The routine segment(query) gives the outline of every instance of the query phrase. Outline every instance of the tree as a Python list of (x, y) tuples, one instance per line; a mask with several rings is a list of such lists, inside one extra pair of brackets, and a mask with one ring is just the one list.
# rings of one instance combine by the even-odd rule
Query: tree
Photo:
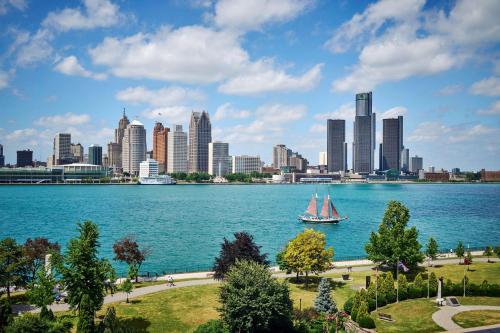
[(55, 279), (53, 277), (51, 272), (46, 272), (43, 268), (37, 272), (35, 280), (31, 284), (27, 294), (31, 304), (33, 304), (41, 308), (40, 317), (47, 319), (53, 319), (53, 315), (51, 311), (47, 307), (52, 304), (56, 295), (54, 290), (56, 283)]
[(429, 260), (436, 260), (438, 251), (438, 244), (436, 240), (432, 237), (430, 237), (427, 242), (425, 254)]
[(494, 251), (498, 258), (500, 258), (500, 246), (496, 246), (494, 250)]
[(490, 257), (493, 256), (493, 250), (492, 246), (490, 246), (488, 245), (485, 249), (484, 253), (483, 254), (483, 255), (488, 257), (488, 262), (490, 262)]
[[(455, 250), (455, 252), (457, 256), (459, 259), (463, 258), (465, 253), (465, 249), (462, 241), (459, 241)], [(459, 261), (459, 265), (461, 263), (460, 259)]]
[(62, 274), (62, 279), (68, 293), (68, 303), (72, 309), (78, 309), (79, 315), (78, 327), (77, 332), (93, 332), (94, 328), (94, 324), (93, 319), (97, 310), (102, 306), (105, 294), (106, 281), (113, 276), (113, 270), (109, 262), (105, 259), (99, 259), (97, 255), (99, 247), (99, 233), (97, 225), (90, 221), (86, 221), (82, 224), (78, 223), (79, 236), (70, 240), (65, 254), (58, 266), (58, 271)]
[(361, 300), (360, 304), (357, 311), (355, 321), (358, 322), (363, 318), (367, 316), (368, 316), (368, 305), (366, 301), (365, 300)]
[(225, 281), (220, 290), (220, 296), (221, 308), (219, 309), (222, 319), (231, 332), (262, 332), (266, 331), (275, 332), (283, 332), (290, 328), (291, 324), (292, 303), (286, 282), (281, 282), (273, 278), (271, 273), (266, 266), (253, 261), (238, 261), (231, 268), (225, 277)]
[(125, 262), (129, 267), (129, 276), (137, 282), (138, 282), (139, 269), (142, 264), (146, 259), (149, 255), (150, 251), (148, 250), (150, 249), (140, 248), (134, 236), (132, 235), (127, 235), (122, 239), (118, 241), (113, 245), (113, 249), (115, 254), (114, 260)]
[(469, 265), (472, 264), (473, 260), (473, 258), (472, 254), (470, 250), (467, 250), (466, 256), (465, 257), (464, 262), (467, 266), (467, 270), (469, 270)]
[(331, 291), (330, 280), (327, 278), (322, 278), (318, 287), (318, 294), (315, 300), (315, 310), (321, 313), (332, 314), (337, 312), (337, 308), (336, 304), (331, 295)]
[(121, 286), (121, 290), (126, 293), (127, 297), (126, 299), (126, 303), (130, 302), (129, 301), (129, 297), (128, 299), (130, 293), (131, 293), (133, 289), (133, 285), (129, 278), (126, 278), (124, 282), (123, 282)]
[(249, 260), (266, 266), (270, 263), (267, 259), (267, 254), (261, 254), (260, 249), (261, 247), (255, 244), (253, 236), (246, 232), (236, 232), (234, 234), (235, 240), (231, 242), (226, 237), (221, 245), (221, 249), (219, 253), (219, 257), (215, 258), (214, 268), (214, 279), (220, 280), (224, 279), (225, 275), (237, 260)]
[(22, 251), (22, 246), (17, 244), (17, 242), (12, 238), (6, 238), (0, 241), (0, 286), (6, 290), (9, 303), (10, 301), (11, 287), (19, 287), (26, 284), (26, 266)]
[(280, 271), (283, 271), (287, 273), (288, 274), (290, 274), (292, 271), (291, 267), (289, 267), (285, 259), (285, 257), (286, 249), (284, 249), (276, 255), (276, 262), (278, 265)]
[(305, 273), (306, 277), (306, 286), (308, 283), (308, 274), (311, 273), (318, 274), (327, 270), (332, 264), (334, 253), (333, 248), (331, 247), (326, 248), (326, 239), (324, 234), (318, 231), (311, 229), (306, 229), (301, 233), (299, 234), (287, 244), (284, 259), (287, 265), (292, 271), (297, 273), (297, 280), (299, 275)]
[(390, 201), (385, 212), (384, 216), (377, 233), (373, 232), (371, 233), (369, 241), (365, 246), (365, 250), (368, 255), (368, 259), (378, 263), (384, 263), (396, 268), (398, 261), (402, 261), (408, 266), (414, 267), (424, 259), (423, 254), (420, 252), (421, 246), (418, 240), (418, 232), (416, 227), (407, 228), (410, 216), (409, 210), (401, 202), (395, 201)]
[(60, 247), (58, 243), (52, 243), (46, 238), (38, 237), (34, 239), (28, 238), (23, 246), (23, 254), (26, 260), (27, 269), (28, 269), (31, 275), (30, 278), (31, 281), (35, 280), (37, 273), (44, 264), (46, 255), (54, 253), (59, 253)]

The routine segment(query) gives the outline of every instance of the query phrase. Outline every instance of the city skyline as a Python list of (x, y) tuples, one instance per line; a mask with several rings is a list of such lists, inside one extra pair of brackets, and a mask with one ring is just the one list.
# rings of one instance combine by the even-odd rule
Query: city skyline
[[(326, 119), (346, 119), (346, 143), (353, 143), (354, 94), (373, 90), (373, 111), (376, 115), (376, 148), (374, 152), (374, 168), (378, 167), (378, 145), (382, 140), (382, 119), (403, 115), (405, 119), (405, 146), (409, 147), (411, 156), (423, 156), (425, 165), (448, 169), (499, 169), (500, 109), (500, 66), (495, 55), (499, 48), (499, 6), (493, 1), (447, 3), (416, 0), (408, 4), (388, 1), (343, 3), (306, 0), (287, 0), (271, 9), (266, 1), (233, 3), (246, 10), (243, 18), (224, 1), (156, 3), (154, 13), (135, 3), (100, 0), (67, 4), (47, 2), (26, 2), (22, 8), (7, 5), (1, 15), (2, 44), (0, 66), (0, 98), (2, 102), (0, 136), (6, 163), (15, 163), (17, 150), (31, 149), (35, 160), (44, 161), (52, 152), (53, 138), (58, 133), (72, 133), (72, 143), (80, 142), (86, 148), (96, 143), (105, 149), (112, 138), (120, 110), (125, 106), (130, 119), (143, 122), (147, 132), (147, 147), (152, 147), (152, 131), (155, 121), (161, 121), (167, 128), (180, 123), (187, 129), (191, 111), (207, 111), (211, 116), (213, 141), (229, 142), (234, 155), (259, 155), (267, 164), (271, 164), (272, 147), (281, 142), (292, 147), (314, 164), (318, 163), (318, 152), (327, 150)], [(147, 59), (134, 53), (149, 47), (160, 50)], [(352, 168), (352, 150), (347, 150), (348, 167)], [(162, 55), (169, 49), (176, 50), (169, 59)], [(137, 59), (135, 64), (124, 59)]]

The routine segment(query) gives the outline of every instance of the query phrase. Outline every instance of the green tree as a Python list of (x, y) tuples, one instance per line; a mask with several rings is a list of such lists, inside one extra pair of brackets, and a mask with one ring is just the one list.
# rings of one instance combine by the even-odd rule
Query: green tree
[(306, 275), (306, 286), (308, 283), (308, 277), (309, 273), (318, 274), (325, 271), (331, 267), (333, 259), (334, 252), (332, 247), (326, 247), (326, 239), (324, 234), (318, 231), (311, 229), (306, 229), (287, 244), (284, 259), (287, 265), (292, 271), (297, 273), (297, 280), (300, 273)]
[(416, 227), (407, 228), (410, 216), (409, 210), (400, 202), (394, 201), (390, 201), (385, 212), (384, 216), (377, 233), (373, 232), (371, 233), (369, 241), (365, 246), (365, 250), (368, 255), (368, 259), (378, 263), (382, 263), (390, 265), (395, 268), (399, 260), (409, 266), (414, 267), (423, 260), (423, 254), (420, 252), (421, 246), (418, 240), (418, 232)]
[(361, 318), (368, 316), (368, 305), (366, 301), (364, 300), (362, 300), (359, 305), (355, 320), (357, 322), (358, 322), (362, 319)]
[(438, 252), (438, 244), (436, 240), (432, 237), (430, 237), (426, 245), (426, 249), (425, 254), (429, 260), (436, 260)]
[(77, 332), (94, 332), (94, 326), (93, 319), (97, 310), (101, 308), (104, 299), (107, 280), (114, 275), (113, 269), (110, 264), (106, 259), (99, 259), (97, 255), (99, 247), (99, 234), (97, 225), (90, 221), (86, 221), (82, 224), (78, 223), (79, 236), (71, 240), (68, 245), (66, 252), (57, 270), (62, 274), (62, 279), (68, 293), (68, 303), (72, 309), (78, 309), (79, 315), (78, 329)]
[(133, 289), (133, 285), (130, 279), (128, 278), (126, 278), (124, 282), (123, 282), (121, 286), (121, 290), (126, 293), (127, 297), (126, 299), (126, 303), (130, 302), (129, 301), (129, 295), (132, 291)]
[(414, 283), (415, 287), (419, 288), (419, 289), (423, 290), (424, 287), (426, 287), (426, 285), (423, 278), (422, 273), (418, 273), (414, 280)]
[(45, 262), (45, 258), (47, 254), (52, 254), (57, 255), (60, 251), (60, 247), (58, 243), (52, 243), (46, 238), (38, 237), (34, 239), (27, 239), (23, 246), (23, 255), (26, 261), (27, 268), (30, 273), (30, 280), (33, 281), (36, 277), (37, 273), (43, 266)]
[(494, 250), (494, 251), (498, 258), (500, 258), (500, 246), (496, 246)]
[(48, 308), (53, 302), (56, 295), (54, 290), (56, 283), (55, 279), (53, 277), (52, 272), (47, 272), (43, 269), (39, 269), (36, 275), (35, 281), (32, 282), (28, 291), (27, 292), (28, 299), (30, 300), (30, 303), (35, 305), (41, 308), (40, 317), (47, 319), (53, 319), (53, 314)]
[(430, 296), (436, 295), (438, 288), (438, 280), (435, 273), (433, 272), (431, 272), (429, 278), (429, 282)]
[(5, 333), (10, 333), (67, 333), (71, 332), (72, 324), (71, 322), (63, 320), (49, 320), (40, 316), (36, 314), (28, 313), (27, 313), (15, 318), (15, 320), (6, 327)]
[(288, 266), (288, 265), (285, 259), (286, 248), (284, 249), (276, 255), (276, 263), (277, 263), (280, 270), (285, 272), (288, 274), (290, 274), (292, 272), (292, 268)]
[(399, 299), (403, 300), (408, 298), (408, 283), (407, 279), (405, 275), (400, 273), (398, 276), (398, 292)]
[(25, 261), (23, 255), (22, 245), (18, 245), (16, 241), (12, 238), (8, 237), (0, 241), (0, 287), (6, 290), (8, 300), (10, 303), (11, 287), (20, 287), (25, 285), (27, 280), (26, 262)]
[[(465, 253), (465, 249), (462, 241), (459, 241), (455, 250), (455, 252), (457, 256), (459, 259), (463, 258)], [(459, 265), (461, 263), (460, 259), (459, 261)]]
[(337, 312), (337, 307), (335, 302), (332, 297), (331, 293), (331, 289), (330, 280), (327, 278), (321, 278), (318, 288), (318, 294), (315, 300), (314, 306), (316, 310), (320, 313), (332, 314)]
[(467, 251), (464, 262), (466, 262), (467, 266), (467, 270), (469, 270), (469, 265), (472, 264), (473, 260), (473, 258), (472, 254), (470, 250), (467, 250)]
[(483, 255), (488, 257), (488, 262), (490, 262), (490, 257), (494, 254), (492, 246), (488, 245), (485, 249), (484, 253), (483, 254)]
[(221, 308), (219, 308), (222, 319), (231, 332), (263, 332), (265, 331), (276, 332), (284, 331), (291, 326), (292, 303), (286, 282), (281, 282), (273, 278), (271, 273), (266, 266), (257, 263), (253, 261), (237, 261), (226, 275), (225, 280), (220, 290), (220, 295)]

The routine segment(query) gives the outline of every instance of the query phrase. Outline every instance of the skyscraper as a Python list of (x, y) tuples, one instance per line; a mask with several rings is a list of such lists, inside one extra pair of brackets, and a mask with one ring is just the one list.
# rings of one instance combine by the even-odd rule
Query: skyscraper
[(73, 156), (71, 153), (71, 133), (58, 133), (55, 137), (53, 143), (53, 165), (60, 165), (69, 164), (73, 163)]
[(169, 128), (163, 126), (161, 122), (156, 122), (153, 132), (153, 159), (157, 161), (159, 168), (159, 172), (162, 173), (167, 171), (168, 149), (168, 138)]
[(289, 159), (289, 166), (296, 171), (301, 172), (306, 172), (308, 164), (308, 160), (302, 156), (302, 155), (297, 152), (292, 152), (292, 153)]
[(217, 141), (209, 143), (208, 166), (208, 173), (211, 175), (219, 176), (221, 177), (229, 173), (231, 168), (231, 160), (229, 154), (229, 144), (224, 142)]
[(411, 157), (410, 162), (410, 171), (414, 173), (416, 173), (420, 170), (423, 170), (423, 158), (416, 155), (417, 156)]
[(399, 116), (398, 118), (383, 119), (383, 141), (381, 146), (382, 148), (382, 165), (380, 169), (382, 171), (391, 169), (395, 169), (400, 170), (401, 166), (401, 155), (403, 148), (403, 117)]
[(232, 156), (232, 173), (243, 173), (248, 174), (254, 172), (262, 172), (262, 165), (261, 160), (259, 156), (251, 156), (243, 155), (241, 156)]
[(84, 158), (84, 150), (83, 146), (79, 143), (77, 144), (73, 144), (72, 142), (71, 147), (71, 152), (73, 156), (75, 161), (78, 162), (82, 163)]
[(405, 148), (402, 149), (401, 158), (401, 169), (403, 172), (407, 172), (410, 170), (409, 167), (410, 160), (409, 157), (409, 149)]
[(211, 132), (211, 124), (209, 116), (207, 112), (203, 111), (204, 112), (192, 112), (189, 128), (189, 172), (208, 172), (208, 144), (212, 141)]
[(115, 131), (115, 141), (108, 144), (108, 152), (109, 166), (116, 170), (122, 170), (122, 144), (124, 133), (126, 129), (129, 124), (129, 121), (125, 113), (125, 109), (124, 108), (122, 118), (120, 119), (118, 127)]
[(16, 167), (20, 167), (33, 166), (33, 151), (28, 149), (27, 150), (23, 150), (17, 151)]
[(123, 172), (135, 175), (139, 174), (140, 163), (146, 159), (146, 154), (147, 150), (146, 145), (146, 131), (143, 124), (137, 120), (133, 120), (127, 127), (125, 130), (122, 142), (122, 162)]
[(279, 169), (283, 167), (286, 167), (290, 165), (290, 158), (292, 154), (292, 153), (291, 149), (289, 149), (283, 144), (279, 144), (273, 147), (273, 167), (277, 169)]
[(188, 172), (188, 163), (187, 156), (188, 158), (187, 140), (187, 133), (183, 132), (182, 125), (173, 125), (173, 131), (169, 133), (168, 138), (168, 146), (167, 171), (168, 173), (179, 172)]
[(336, 120), (328, 119), (327, 122), (327, 166), (328, 172), (332, 172), (347, 171), (347, 144), (345, 141), (345, 120), (335, 119)]
[(376, 117), (375, 113), (372, 113), (372, 92), (356, 94), (356, 114), (354, 124), (353, 151), (353, 170), (357, 173), (372, 173), (374, 169), (375, 132), (376, 130)]
[(92, 144), (94, 145), (89, 146), (88, 153), (88, 163), (94, 165), (102, 165), (102, 147), (98, 145)]
[(3, 146), (4, 145), (0, 144), (0, 167), (4, 167), (5, 163), (5, 158), (3, 152)]
[(322, 165), (327, 165), (327, 152), (319, 152), (319, 163), (317, 164)]

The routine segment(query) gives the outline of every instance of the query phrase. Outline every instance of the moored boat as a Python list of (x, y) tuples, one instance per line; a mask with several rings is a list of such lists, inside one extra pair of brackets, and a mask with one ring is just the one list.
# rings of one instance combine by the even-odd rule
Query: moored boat
[(317, 194), (312, 196), (307, 209), (304, 214), (299, 216), (298, 219), (303, 222), (310, 223), (335, 224), (339, 222), (348, 218), (347, 216), (341, 217), (335, 207), (329, 195), (324, 197), (323, 204), (320, 214), (318, 214), (317, 207)]

